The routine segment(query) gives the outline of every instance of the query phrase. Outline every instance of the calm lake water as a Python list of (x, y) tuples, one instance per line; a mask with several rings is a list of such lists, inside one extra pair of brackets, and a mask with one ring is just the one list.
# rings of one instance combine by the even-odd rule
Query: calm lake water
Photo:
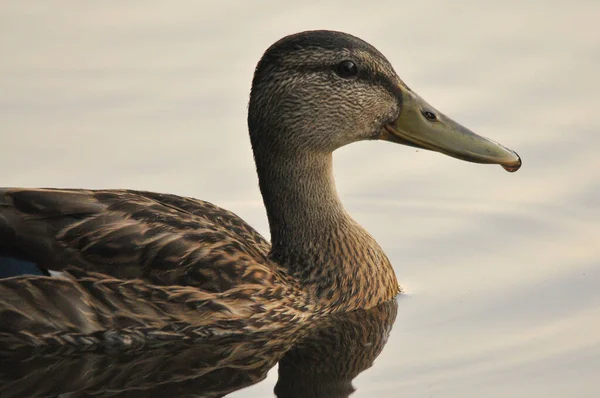
[[(380, 142), (358, 143), (338, 151), (334, 160), (338, 189), (350, 213), (374, 235), (387, 252), (407, 293), (399, 298), (395, 324), (385, 348), (372, 367), (355, 378), (356, 397), (596, 397), (600, 395), (600, 122), (597, 116), (600, 103), (600, 3), (596, 1), (502, 1), (490, 6), (477, 1), (337, 1), (324, 4), (307, 0), (296, 6), (277, 1), (225, 2), (172, 1), (4, 2), (0, 6), (0, 185), (142, 189), (203, 198), (234, 211), (268, 237), (267, 222), (257, 184), (246, 126), (246, 108), (253, 69), (263, 51), (276, 39), (296, 31), (323, 28), (346, 31), (367, 40), (385, 54), (403, 80), (431, 104), (468, 127), (519, 152), (524, 168), (512, 175), (498, 167), (469, 164), (437, 154)], [(274, 367), (265, 381), (230, 395), (234, 397), (271, 397), (278, 373)]]

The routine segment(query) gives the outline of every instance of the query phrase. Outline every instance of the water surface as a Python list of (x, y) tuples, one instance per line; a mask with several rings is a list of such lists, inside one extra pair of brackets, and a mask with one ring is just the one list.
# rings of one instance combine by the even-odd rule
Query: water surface
[[(339, 192), (350, 213), (376, 237), (391, 258), (406, 294), (399, 299), (397, 318), (387, 345), (375, 363), (354, 381), (355, 397), (503, 397), (507, 396), (594, 397), (600, 394), (597, 376), (600, 369), (600, 178), (600, 121), (596, 116), (600, 98), (600, 32), (597, 22), (600, 10), (598, 1), (504, 1), (491, 6), (472, 0), (459, 1), (305, 2), (297, 6), (267, 0), (241, 4), (234, 2), (119, 2), (3, 3), (0, 7), (0, 146), (0, 185), (146, 189), (202, 198), (233, 210), (268, 237), (268, 228), (258, 188), (246, 128), (246, 106), (253, 69), (263, 51), (279, 37), (301, 30), (324, 28), (347, 31), (369, 41), (387, 56), (405, 82), (434, 106), (475, 131), (518, 151), (525, 164), (517, 174), (508, 174), (499, 167), (468, 164), (436, 154), (381, 142), (359, 143), (340, 150), (334, 158)], [(234, 397), (270, 397), (278, 376), (273, 368), (265, 381), (230, 395)]]

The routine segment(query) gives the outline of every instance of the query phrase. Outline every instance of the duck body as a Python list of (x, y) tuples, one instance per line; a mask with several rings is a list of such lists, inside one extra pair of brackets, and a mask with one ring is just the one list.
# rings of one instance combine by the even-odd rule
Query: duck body
[(131, 346), (173, 340), (203, 339), (210, 336), (268, 329), (297, 318), (310, 319), (315, 309), (305, 293), (284, 270), (269, 258), (270, 245), (264, 238), (235, 214), (204, 201), (157, 193), (116, 190), (99, 191), (36, 189), (0, 189), (0, 249), (7, 258), (19, 258), (45, 272), (49, 270), (63, 273), (60, 277), (25, 275), (0, 280), (0, 347), (12, 349), (23, 346), (64, 345), (96, 346), (105, 344)]
[[(327, 304), (320, 303), (291, 271), (271, 258), (271, 246), (262, 236), (235, 214), (205, 201), (165, 194), (122, 190), (99, 190), (17, 189), (0, 189), (0, 249), (7, 258), (18, 258), (35, 265), (43, 272), (62, 272), (62, 276), (24, 275), (0, 280), (0, 348), (12, 349), (24, 346), (64, 345), (99, 346), (108, 344), (133, 347), (146, 344), (160, 344), (167, 340), (192, 340), (227, 334), (269, 330), (290, 322), (306, 321), (332, 312), (356, 309), (366, 302), (364, 295), (355, 295), (355, 302), (337, 294), (327, 295)], [(330, 283), (351, 285), (351, 274), (331, 276)], [(396, 295), (398, 286), (392, 273), (391, 296)], [(369, 286), (377, 290), (383, 286)]]
[[(362, 140), (382, 140), (438, 151), (461, 159), (481, 163), (496, 163), (513, 172), (522, 164), (517, 154), (464, 128), (427, 104), (400, 80), (385, 57), (371, 45), (351, 35), (329, 31), (311, 31), (288, 36), (273, 44), (264, 54), (255, 71), (249, 103), (248, 125), (259, 182), (269, 221), (271, 244), (233, 213), (204, 201), (172, 195), (122, 190), (92, 190), (7, 188), (0, 190), (0, 267), (17, 262), (31, 268), (20, 275), (0, 280), (0, 347), (9, 349), (26, 345), (70, 344), (75, 345), (132, 344), (173, 339), (193, 339), (222, 334), (266, 330), (335, 313), (372, 308), (395, 297), (400, 289), (389, 259), (373, 237), (346, 213), (334, 184), (332, 152), (345, 145)], [(46, 275), (62, 272), (60, 277)]]

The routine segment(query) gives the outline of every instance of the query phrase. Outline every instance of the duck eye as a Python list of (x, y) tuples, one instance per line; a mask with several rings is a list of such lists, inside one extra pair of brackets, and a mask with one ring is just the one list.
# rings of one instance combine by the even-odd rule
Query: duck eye
[(349, 60), (346, 60), (341, 62), (341, 63), (337, 65), (336, 72), (340, 77), (345, 78), (351, 78), (357, 76), (358, 72), (358, 68), (354, 62)]
[(427, 119), (431, 121), (436, 121), (437, 119), (436, 115), (433, 113), (429, 111), (422, 111), (422, 115)]

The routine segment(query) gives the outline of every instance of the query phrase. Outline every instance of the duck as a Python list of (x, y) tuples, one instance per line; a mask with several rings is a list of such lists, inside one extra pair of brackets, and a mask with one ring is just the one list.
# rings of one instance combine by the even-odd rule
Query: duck
[[(54, 345), (90, 346), (148, 344), (153, 341), (202, 339), (210, 336), (270, 330), (285, 324), (306, 322), (331, 314), (370, 309), (395, 298), (401, 290), (394, 270), (382, 247), (345, 209), (334, 185), (333, 151), (359, 141), (379, 140), (434, 151), (469, 162), (498, 165), (513, 173), (523, 164), (517, 153), (460, 125), (428, 104), (402, 81), (383, 54), (363, 40), (343, 32), (319, 30), (291, 34), (270, 45), (257, 64), (251, 86), (247, 122), (256, 169), (270, 229), (270, 243), (237, 215), (206, 201), (168, 194), (128, 190), (2, 188), (0, 192), (0, 267), (11, 266), (12, 276), (0, 280), (0, 348)], [(36, 271), (14, 275), (15, 262)]]

